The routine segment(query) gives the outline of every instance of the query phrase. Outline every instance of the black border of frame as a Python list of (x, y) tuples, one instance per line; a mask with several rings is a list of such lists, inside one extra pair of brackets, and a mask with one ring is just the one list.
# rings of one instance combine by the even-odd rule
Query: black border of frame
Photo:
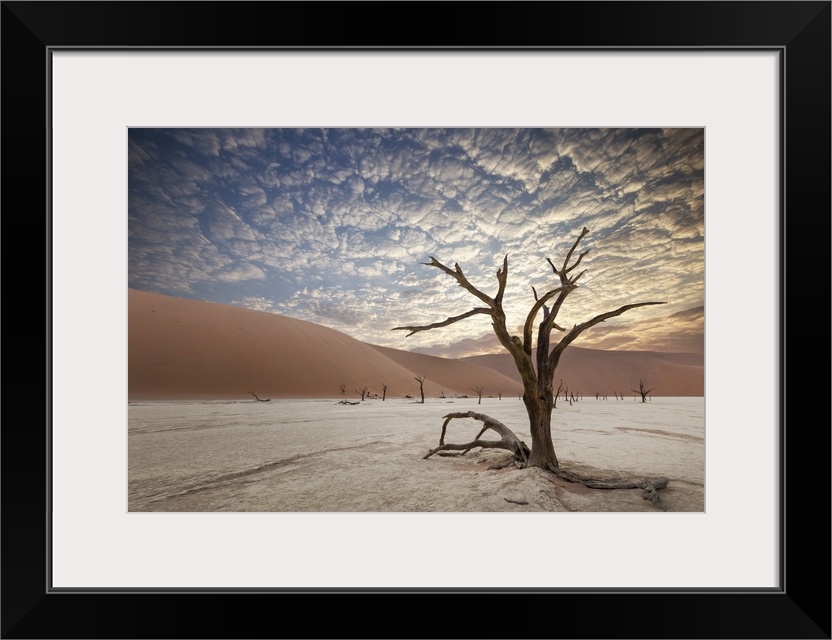
[[(387, 3), (213, 2), (69, 2), (2, 2), (0, 17), (2, 120), (3, 289), (3, 337), (16, 348), (3, 359), (2, 500), (0, 586), (2, 638), (121, 638), (392, 637), (657, 638), (830, 638), (830, 431), (826, 385), (817, 392), (800, 373), (811, 361), (800, 353), (829, 354), (829, 332), (814, 332), (818, 317), (828, 318), (830, 286), (830, 2), (531, 2), (443, 3)], [(471, 50), (544, 48), (701, 49), (763, 48), (780, 51), (783, 89), (781, 232), (781, 451), (782, 539), (781, 590), (576, 591), (563, 592), (494, 590), (459, 592), (412, 589), (399, 592), (360, 590), (285, 592), (213, 590), (180, 592), (56, 592), (48, 589), (47, 554), (50, 401), (50, 243), (48, 95), (50, 49), (152, 47), (171, 48), (462, 48)], [(789, 337), (795, 346), (808, 334), (812, 345), (786, 352)], [(742, 491), (755, 491), (753, 477), (746, 487), (736, 488), (739, 509)], [(31, 419), (32, 406), (43, 407), (43, 421)], [(787, 372), (791, 366), (792, 402), (787, 402)], [(786, 299), (792, 300), (791, 322), (787, 324)], [(754, 318), (738, 319), (737, 331)], [(786, 270), (786, 254), (791, 253), (792, 269)], [(811, 290), (800, 287), (808, 275)]]

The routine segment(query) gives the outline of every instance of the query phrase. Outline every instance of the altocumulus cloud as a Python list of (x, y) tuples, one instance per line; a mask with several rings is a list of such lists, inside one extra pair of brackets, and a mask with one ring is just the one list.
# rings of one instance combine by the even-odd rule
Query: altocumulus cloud
[(496, 270), (508, 254), (510, 272), (505, 304), (510, 326), (520, 326), (534, 299), (530, 286), (542, 291), (556, 285), (547, 257), (559, 264), (584, 225), (591, 229), (580, 250), (592, 249), (581, 265), (589, 270), (558, 316), (571, 324), (631, 302), (659, 300), (669, 303), (626, 314), (582, 335), (576, 344), (609, 348), (692, 350), (704, 329), (703, 314), (687, 312), (704, 305), (704, 130), (697, 129), (134, 129), (129, 130), (129, 285), (139, 289), (266, 310), (324, 324), (371, 343), (452, 356), (499, 350), (486, 318), (477, 316), (445, 328), (406, 337), (395, 326), (436, 322), (473, 308), (478, 302), (441, 271), (424, 265), (432, 255), (451, 267), (457, 261), (471, 281), (488, 293), (496, 292)]

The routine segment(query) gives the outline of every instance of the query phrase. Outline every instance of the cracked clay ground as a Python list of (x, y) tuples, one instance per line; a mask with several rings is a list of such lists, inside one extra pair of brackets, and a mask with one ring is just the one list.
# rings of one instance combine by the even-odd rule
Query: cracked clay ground
[[(239, 401), (130, 403), (128, 414), (128, 510), (132, 512), (567, 512), (704, 512), (704, 400), (700, 398), (656, 398), (648, 403), (588, 399), (558, 407), (553, 416), (553, 435), (561, 466), (582, 475), (641, 477), (669, 476), (670, 482), (656, 505), (641, 499), (641, 490), (594, 490), (570, 484), (539, 470), (487, 470), (510, 454), (501, 450), (474, 450), (463, 456), (436, 456), (423, 461), (424, 454), (437, 444), (444, 414), (472, 410), (487, 413), (513, 429), (519, 438), (531, 443), (523, 405), (518, 399), (457, 399), (428, 399), (424, 405), (401, 399), (375, 400), (347, 406), (326, 400)], [(445, 441), (470, 441), (482, 425), (474, 420), (453, 420)]]

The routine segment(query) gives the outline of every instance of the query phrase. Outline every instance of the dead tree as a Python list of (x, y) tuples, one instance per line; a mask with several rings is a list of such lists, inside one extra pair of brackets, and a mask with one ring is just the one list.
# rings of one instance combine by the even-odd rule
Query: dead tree
[(440, 389), (440, 393), (439, 398), (441, 399), (445, 399), (445, 397), (444, 390)]
[(645, 386), (642, 380), (640, 378), (639, 385), (639, 390), (630, 388), (634, 393), (638, 393), (640, 395), (642, 402), (646, 402), (648, 394), (652, 392), (654, 389), (645, 390)]
[(382, 392), (383, 390), (382, 396), (382, 400), (385, 401), (386, 399), (387, 384), (382, 384)]
[[(506, 466), (516, 460), (520, 464), (527, 465), (530, 451), (528, 446), (515, 435), (510, 429), (500, 422), (484, 414), (470, 411), (449, 414), (443, 417), (445, 420), (443, 424), (440, 437), (439, 446), (429, 451), (422, 459), (426, 459), (440, 451), (462, 451), (460, 455), (464, 455), (474, 447), (486, 448), (501, 448), (510, 451), (515, 457), (506, 464), (490, 468), (500, 468)], [(453, 444), (444, 442), (447, 427), (450, 421), (455, 418), (472, 418), (483, 422), (483, 427), (472, 442), (464, 444)], [(487, 429), (491, 429), (501, 436), (499, 441), (479, 439)]]
[(553, 397), (553, 408), (557, 408), (557, 403), (558, 397), (563, 389), (564, 391), (563, 381), (561, 378), (558, 388), (554, 394)]
[(361, 401), (364, 401), (366, 395), (369, 391), (368, 386), (364, 386), (359, 389), (354, 390), (356, 393), (360, 394), (361, 397)]
[(423, 376), (418, 376), (414, 378), (414, 379), (418, 381), (420, 386), (420, 392), (421, 398), (420, 403), (424, 404), (425, 399), (424, 395), (424, 391), (423, 384), (424, 386), (425, 377)]
[(481, 386), (476, 386), (471, 390), (474, 390), (478, 397), (478, 404), (481, 404), (481, 400), (484, 390), (485, 389)]
[[(344, 398), (335, 404), (344, 405), (356, 405), (360, 404), (358, 401), (352, 402), (348, 400), (344, 396)], [(340, 393), (345, 396), (346, 392), (346, 384), (340, 384), (339, 387)]]
[(250, 391), (249, 393), (254, 396), (255, 400), (261, 402), (269, 402), (272, 400), (270, 399), (260, 399), (257, 395)]
[[(664, 302), (641, 302), (622, 306), (617, 309), (599, 314), (567, 330), (556, 323), (556, 319), (568, 295), (579, 288), (577, 282), (585, 272), (573, 273), (589, 251), (584, 251), (571, 263), (575, 250), (589, 231), (585, 226), (567, 253), (559, 269), (551, 260), (546, 258), (558, 280), (558, 284), (541, 295), (532, 287), (534, 299), (523, 326), (522, 336), (510, 335), (503, 306), (503, 301), (509, 269), (508, 256), (504, 257), (502, 267), (496, 271), (497, 289), (495, 296), (488, 295), (469, 282), (458, 263), (451, 269), (432, 256), (429, 262), (423, 264), (436, 268), (451, 277), (482, 304), (466, 312), (429, 325), (400, 326), (393, 329), (409, 331), (408, 336), (416, 333), (446, 326), (477, 315), (488, 316), (495, 334), (502, 345), (511, 355), (524, 387), (523, 400), (527, 411), (532, 442), (527, 465), (558, 470), (559, 464), (552, 439), (551, 421), (554, 404), (553, 377), (565, 349), (586, 330), (600, 323), (638, 307), (662, 304)], [(534, 357), (534, 328), (537, 317), (542, 313), (542, 318), (537, 326), (536, 353)], [(556, 330), (564, 334), (552, 347), (551, 334)]]

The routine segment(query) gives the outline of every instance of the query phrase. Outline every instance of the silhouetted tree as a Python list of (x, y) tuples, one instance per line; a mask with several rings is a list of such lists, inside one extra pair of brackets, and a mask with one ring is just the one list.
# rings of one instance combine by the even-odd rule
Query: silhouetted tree
[[(424, 264), (438, 269), (451, 277), (482, 304), (466, 312), (429, 325), (396, 326), (393, 330), (407, 330), (409, 336), (419, 332), (447, 326), (476, 315), (489, 316), (493, 331), (504, 348), (511, 354), (524, 388), (523, 398), (528, 416), (532, 442), (527, 465), (546, 468), (558, 473), (559, 465), (551, 435), (551, 420), (554, 403), (553, 377), (565, 349), (582, 333), (593, 326), (638, 307), (662, 304), (664, 302), (641, 302), (622, 306), (617, 309), (599, 314), (567, 330), (556, 323), (556, 319), (568, 295), (580, 287), (576, 284), (585, 272), (573, 273), (588, 252), (584, 251), (572, 262), (573, 255), (579, 244), (589, 231), (585, 226), (568, 252), (560, 268), (547, 258), (548, 262), (559, 281), (558, 285), (539, 296), (532, 286), (535, 301), (528, 312), (521, 336), (510, 335), (502, 303), (509, 271), (508, 256), (504, 257), (502, 267), (496, 271), (497, 289), (495, 296), (488, 295), (469, 282), (458, 263), (451, 269), (431, 256), (430, 261)], [(536, 363), (533, 359), (534, 327), (537, 318), (542, 312), (542, 318), (537, 326)], [(552, 347), (551, 334), (556, 330), (564, 334)]]
[(481, 386), (476, 386), (471, 390), (474, 390), (478, 397), (478, 404), (481, 404), (481, 399), (483, 394), (484, 388)]
[(387, 384), (382, 384), (382, 389), (383, 391), (382, 396), (382, 400), (385, 401), (386, 399)]
[(631, 388), (631, 390), (640, 395), (642, 402), (646, 402), (648, 394), (649, 394), (655, 389), (646, 390), (644, 384), (641, 379), (639, 382), (639, 389), (637, 390)]
[[(335, 404), (344, 405), (358, 405), (359, 401), (353, 402), (347, 400), (345, 396), (344, 398)], [(342, 395), (346, 396), (346, 384), (340, 384), (339, 389)]]
[(557, 389), (553, 395), (553, 408), (557, 408), (557, 401), (560, 394), (564, 389), (563, 382), (562, 378), (559, 383), (559, 385)]
[(368, 386), (364, 386), (359, 389), (355, 389), (356, 393), (360, 394), (361, 398), (361, 401), (364, 401), (366, 395), (369, 391)]
[(424, 391), (423, 387), (425, 379), (425, 377), (423, 376), (418, 376), (414, 378), (414, 379), (418, 381), (420, 386), (420, 391), (421, 399), (420, 403), (424, 403), (425, 398), (424, 397)]

